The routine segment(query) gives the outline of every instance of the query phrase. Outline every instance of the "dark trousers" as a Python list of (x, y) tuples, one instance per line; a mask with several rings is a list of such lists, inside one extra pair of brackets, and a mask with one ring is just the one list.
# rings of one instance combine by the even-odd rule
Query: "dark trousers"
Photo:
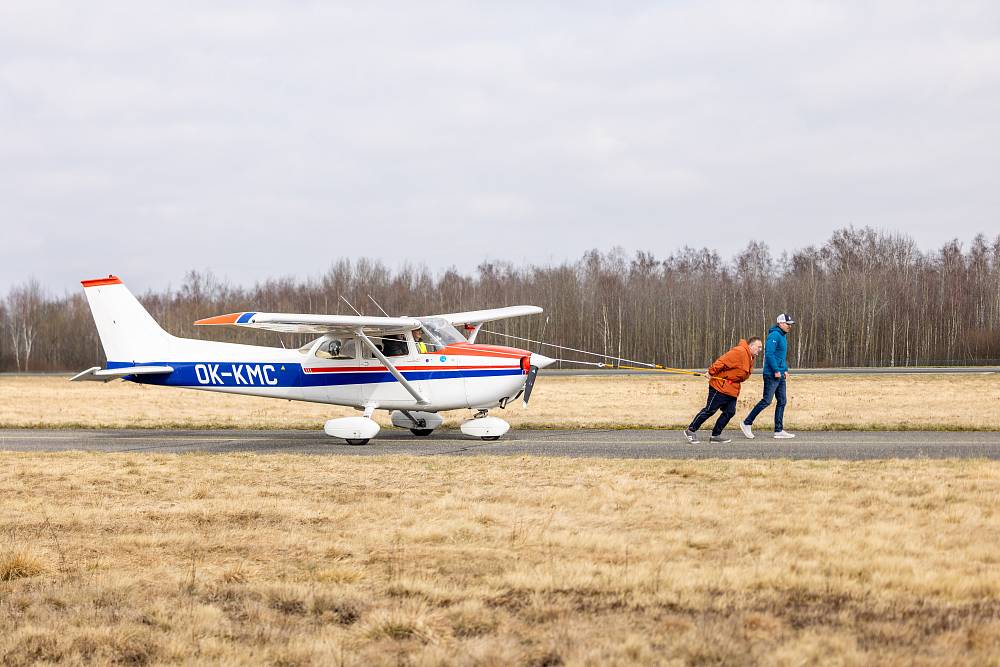
[(783, 430), (783, 415), (787, 401), (785, 377), (776, 378), (771, 374), (765, 374), (763, 397), (745, 418), (744, 423), (751, 426), (759, 413), (768, 407), (775, 398), (777, 399), (774, 417), (774, 429), (776, 433)]
[(709, 387), (707, 405), (697, 414), (687, 430), (694, 432), (717, 411), (721, 410), (721, 414), (712, 431), (713, 436), (721, 435), (725, 427), (736, 412), (737, 399)]

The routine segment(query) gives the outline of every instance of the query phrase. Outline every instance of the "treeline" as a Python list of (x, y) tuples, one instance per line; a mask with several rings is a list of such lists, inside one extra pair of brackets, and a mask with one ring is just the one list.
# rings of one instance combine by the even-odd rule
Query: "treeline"
[[(997, 363), (1000, 359), (1000, 237), (991, 240), (979, 235), (965, 246), (956, 240), (933, 252), (923, 252), (905, 235), (853, 228), (837, 231), (821, 246), (775, 256), (766, 245), (754, 242), (727, 262), (714, 250), (684, 248), (661, 259), (646, 250), (631, 256), (620, 250), (587, 252), (579, 261), (552, 266), (517, 266), (507, 263), (484, 263), (472, 274), (410, 266), (393, 269), (371, 259), (337, 261), (318, 279), (272, 278), (249, 287), (231, 285), (209, 274), (190, 271), (178, 288), (138, 296), (165, 329), (179, 336), (299, 347), (306, 338), (265, 332), (193, 327), (194, 319), (241, 310), (352, 314), (348, 302), (367, 316), (381, 314), (375, 302), (392, 315), (420, 315), (519, 304), (535, 304), (545, 308), (545, 315), (495, 323), (484, 328), (494, 332), (544, 341), (604, 354), (679, 367), (703, 367), (741, 337), (764, 334), (779, 312), (790, 312), (800, 323), (790, 338), (790, 360), (795, 367), (893, 366)], [(37, 279), (12, 287), (0, 307), (0, 371), (78, 370), (105, 362), (83, 289), (63, 296), (52, 296)], [(534, 346), (548, 355), (595, 361), (590, 357)], [(483, 332), (478, 342), (516, 342)]]

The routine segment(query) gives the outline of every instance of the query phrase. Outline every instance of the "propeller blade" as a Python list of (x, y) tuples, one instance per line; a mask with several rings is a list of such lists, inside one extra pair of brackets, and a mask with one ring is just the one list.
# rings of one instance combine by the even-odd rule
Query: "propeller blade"
[(539, 369), (538, 366), (531, 365), (525, 383), (523, 397), (523, 405), (527, 407), (533, 386), (535, 380)]

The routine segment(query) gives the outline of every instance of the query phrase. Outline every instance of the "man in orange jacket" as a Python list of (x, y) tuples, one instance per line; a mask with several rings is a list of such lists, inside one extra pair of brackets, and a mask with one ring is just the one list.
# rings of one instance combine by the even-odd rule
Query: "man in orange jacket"
[(691, 444), (698, 444), (697, 430), (716, 412), (721, 410), (721, 414), (712, 431), (710, 443), (730, 443), (731, 439), (723, 435), (724, 428), (736, 412), (736, 404), (741, 388), (741, 383), (750, 377), (755, 359), (762, 349), (761, 338), (753, 337), (748, 340), (744, 340), (716, 360), (709, 368), (707, 374), (710, 378), (707, 404), (695, 417), (684, 433)]

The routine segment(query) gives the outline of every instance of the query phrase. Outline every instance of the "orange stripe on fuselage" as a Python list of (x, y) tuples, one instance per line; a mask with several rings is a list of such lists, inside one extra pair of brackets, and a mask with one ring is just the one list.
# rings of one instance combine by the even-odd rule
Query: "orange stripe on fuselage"
[(106, 285), (119, 284), (123, 284), (120, 278), (110, 274), (108, 277), (104, 278), (80, 281), (85, 288)]
[[(508, 370), (520, 368), (518, 364), (510, 365), (465, 365), (459, 366), (433, 365), (396, 366), (396, 369), (402, 372), (425, 371), (483, 370), (494, 370), (499, 369)], [(379, 365), (375, 366), (365, 366), (339, 367), (335, 366), (325, 367), (302, 367), (305, 373), (369, 372), (373, 371), (384, 372), (388, 370), (385, 366)]]
[(194, 322), (195, 325), (220, 325), (235, 324), (240, 317), (245, 313), (239, 312), (201, 319)]
[(438, 351), (430, 354), (436, 354), (460, 356), (476, 356), (495, 357), (512, 359), (530, 356), (531, 352), (515, 348), (502, 346), (462, 343), (457, 343), (448, 346)]

